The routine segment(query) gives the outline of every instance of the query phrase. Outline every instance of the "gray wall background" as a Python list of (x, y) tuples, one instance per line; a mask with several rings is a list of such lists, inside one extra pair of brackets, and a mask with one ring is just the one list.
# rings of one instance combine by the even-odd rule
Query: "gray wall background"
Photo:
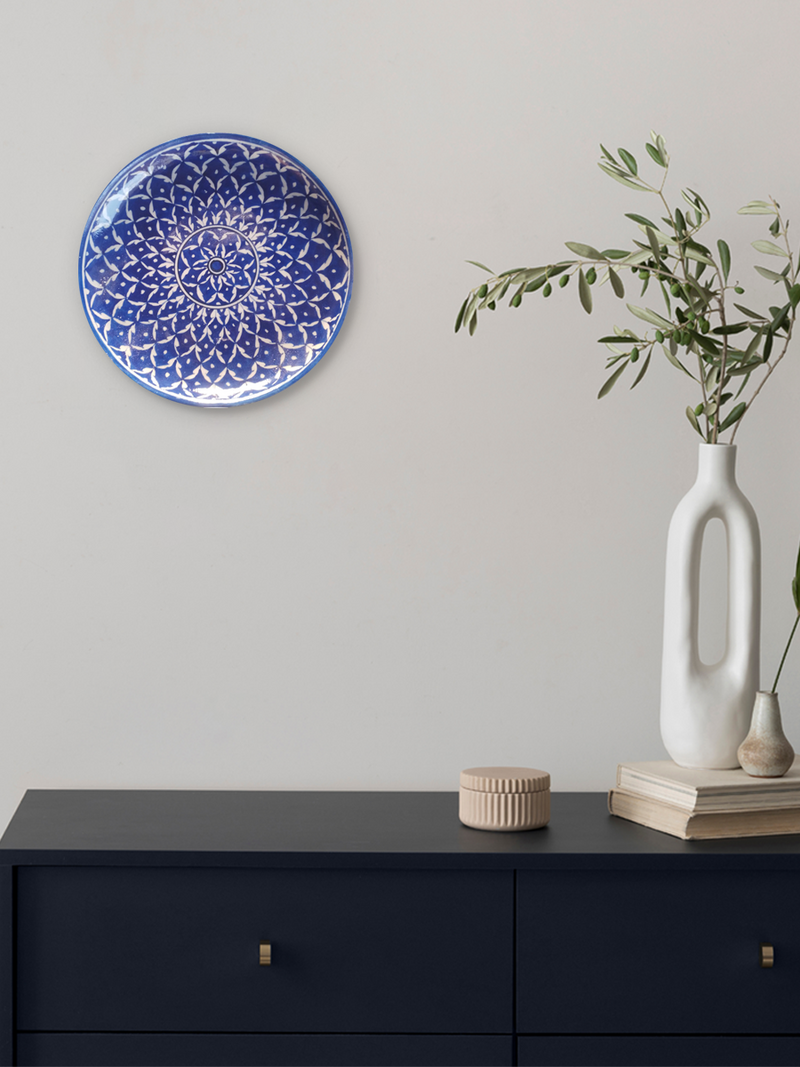
[[(474, 339), (452, 334), (455, 312), (479, 273), (463, 261), (476, 258), (500, 269), (563, 256), (565, 239), (614, 247), (635, 229), (622, 215), (650, 205), (597, 170), (598, 141), (643, 153), (651, 127), (664, 134), (673, 159), (672, 200), (684, 184), (701, 191), (714, 212), (708, 239), (725, 236), (752, 303), (771, 303), (768, 282), (752, 284), (750, 241), (766, 236), (764, 222), (734, 215), (743, 202), (773, 194), (793, 218), (800, 209), (800, 149), (794, 121), (800, 6), (787, 0), (639, 3), (442, 0), (189, 0), (3, 0), (0, 15), (2, 106), (2, 512), (0, 820), (5, 823), (26, 787), (455, 789), (460, 768), (477, 764), (526, 764), (550, 770), (555, 789), (606, 789), (620, 760), (662, 758), (658, 714), (664, 554), (669, 515), (695, 477), (697, 442), (682, 412), (695, 398), (689, 382), (662, 360), (632, 395), (623, 387), (598, 403), (604, 352), (595, 339), (628, 319), (610, 292), (597, 293), (593, 317), (581, 313), (574, 288), (484, 321)], [(76, 282), (77, 251), (87, 214), (107, 182), (129, 159), (162, 141), (201, 131), (241, 132), (277, 144), (308, 164), (331, 190), (349, 224), (356, 266), (354, 298), (338, 342), (314, 372), (272, 399), (229, 411), (192, 409), (158, 398), (127, 379), (101, 351), (84, 320)], [(769, 684), (794, 614), (789, 588), (800, 529), (798, 489), (800, 353), (794, 351), (761, 396), (739, 434), (739, 480), (760, 515), (764, 548), (764, 684)], [(800, 749), (800, 648), (780, 685), (787, 732)], [(709, 560), (709, 590), (720, 584), (719, 541)]]

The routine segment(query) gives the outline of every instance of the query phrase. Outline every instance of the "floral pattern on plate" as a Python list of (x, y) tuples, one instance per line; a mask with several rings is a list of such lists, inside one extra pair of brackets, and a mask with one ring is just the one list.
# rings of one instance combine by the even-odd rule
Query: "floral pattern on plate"
[(155, 148), (130, 163), (109, 184), (92, 211), (83, 236), (79, 262), (81, 293), (87, 317), (104, 350), (129, 376), (157, 394), (189, 405), (225, 407), (261, 399), (292, 384), (320, 360), (336, 337), (346, 313), (351, 292), (352, 256), (346, 225), (333, 199), (316, 177), (297, 160), (276, 147), (248, 137), (220, 134), (183, 138)]

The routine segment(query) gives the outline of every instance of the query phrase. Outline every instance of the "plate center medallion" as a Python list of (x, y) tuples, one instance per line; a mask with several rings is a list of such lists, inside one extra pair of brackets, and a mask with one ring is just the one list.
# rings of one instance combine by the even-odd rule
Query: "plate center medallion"
[(256, 251), (249, 239), (241, 232), (232, 228), (220, 226), (211, 226), (194, 231), (183, 243), (175, 259), (175, 273), (182, 291), (195, 303), (208, 308), (223, 308), (235, 305), (247, 296), (258, 280), (259, 262)]

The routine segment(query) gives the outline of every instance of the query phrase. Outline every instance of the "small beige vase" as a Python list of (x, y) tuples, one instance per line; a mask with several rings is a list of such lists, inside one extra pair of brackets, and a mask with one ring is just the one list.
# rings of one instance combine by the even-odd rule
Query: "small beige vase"
[(782, 777), (789, 770), (794, 760), (794, 750), (784, 734), (782, 727), (780, 709), (777, 693), (760, 691), (756, 695), (749, 733), (738, 749), (738, 757), (742, 767), (749, 776), (768, 778)]

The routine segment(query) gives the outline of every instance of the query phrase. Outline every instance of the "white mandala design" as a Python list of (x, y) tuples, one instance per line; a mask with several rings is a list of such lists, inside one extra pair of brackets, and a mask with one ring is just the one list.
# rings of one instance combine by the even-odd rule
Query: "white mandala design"
[(179, 139), (142, 155), (117, 175), (99, 199), (87, 223), (80, 252), (80, 284), (85, 311), (98, 340), (114, 361), (137, 382), (172, 400), (203, 406), (229, 406), (258, 400), (288, 386), (317, 363), (331, 345), (345, 317), (351, 290), (351, 250), (345, 223), (325, 187), (298, 161), (271, 145), (242, 136), (212, 135)]

